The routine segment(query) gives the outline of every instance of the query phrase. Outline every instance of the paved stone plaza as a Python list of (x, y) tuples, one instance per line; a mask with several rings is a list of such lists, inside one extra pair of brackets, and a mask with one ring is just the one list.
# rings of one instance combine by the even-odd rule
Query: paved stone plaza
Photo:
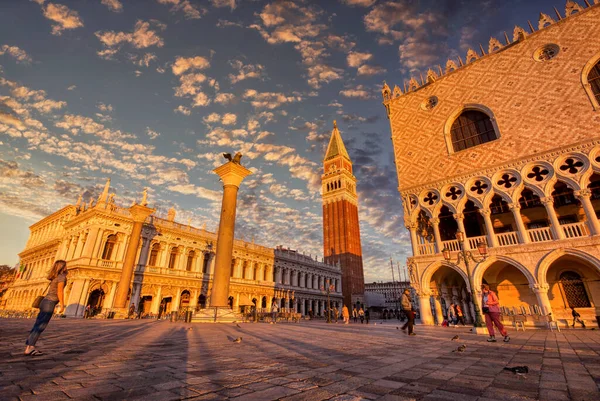
[[(60, 400), (64, 399), (113, 400), (175, 400), (182, 399), (205, 400), (355, 400), (368, 399), (391, 400), (587, 400), (600, 400), (600, 332), (591, 330), (564, 330), (560, 333), (535, 330), (513, 333), (511, 343), (486, 344), (485, 337), (470, 334), (467, 328), (416, 327), (417, 336), (409, 337), (399, 330), (395, 321), (367, 325), (353, 324), (348, 326), (315, 322), (268, 324), (191, 324), (149, 321), (53, 320), (37, 345), (46, 355), (38, 357), (23, 357), (24, 338), (34, 321), (26, 319), (0, 319), (0, 400)], [(507, 366), (528, 365), (530, 373), (522, 377), (502, 370)], [(462, 344), (467, 346), (465, 353), (451, 352)], [(449, 341), (456, 333), (461, 337), (458, 342)], [(244, 339), (238, 344), (231, 341), (240, 336)]]

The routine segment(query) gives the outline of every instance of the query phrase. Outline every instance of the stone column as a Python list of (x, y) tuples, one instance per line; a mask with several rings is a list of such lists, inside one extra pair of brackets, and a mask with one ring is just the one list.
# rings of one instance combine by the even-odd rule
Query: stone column
[(441, 237), (439, 229), (440, 219), (438, 218), (434, 218), (430, 220), (430, 221), (433, 227), (435, 243), (436, 245), (436, 253), (441, 253), (443, 247), (441, 239)]
[(223, 182), (224, 189), (217, 242), (217, 250), (215, 266), (215, 271), (212, 289), (211, 302), (211, 306), (222, 307), (227, 307), (228, 303), (230, 276), (230, 271), (233, 248), (236, 212), (237, 194), (239, 186), (244, 178), (252, 173), (251, 171), (237, 163), (231, 161), (213, 171), (219, 176)]
[(215, 269), (216, 255), (212, 253), (211, 254), (209, 261), (209, 273), (210, 275), (214, 275)]
[(99, 229), (93, 249), (91, 254), (91, 258), (95, 259), (99, 259), (101, 255), (99, 255), (101, 251), (100, 247), (101, 247), (104, 234), (105, 230), (103, 229)]
[(117, 282), (113, 282), (109, 293), (108, 298), (105, 304), (107, 306), (104, 308), (108, 309), (112, 309), (114, 303), (114, 299), (116, 292), (117, 286)]
[(535, 294), (537, 298), (539, 306), (543, 315), (547, 315), (552, 313), (552, 308), (549, 299), (548, 295), (549, 285), (539, 285), (535, 284), (530, 286), (531, 289)]
[(458, 231), (462, 232), (464, 235), (463, 244), (463, 249), (468, 250), (470, 249), (470, 247), (465, 228), (464, 223), (464, 214), (460, 213), (452, 215), (456, 221), (458, 225)]
[(181, 299), (181, 295), (182, 289), (180, 288), (176, 288), (176, 293), (173, 305), (171, 309), (173, 311), (178, 311), (179, 309)]
[(546, 210), (548, 217), (550, 221), (551, 229), (553, 234), (553, 238), (557, 240), (565, 238), (564, 232), (560, 224), (553, 205), (554, 201), (553, 197), (545, 197), (541, 199), (541, 200)]
[(591, 235), (596, 235), (600, 234), (600, 222), (599, 222), (592, 204), (591, 201), (591, 192), (588, 188), (573, 192), (581, 202), (585, 212), (587, 218), (587, 222), (589, 230)]
[(491, 218), (491, 209), (479, 209), (479, 213), (483, 216), (486, 228), (487, 233), (488, 247), (498, 247), (497, 239), (494, 231), (493, 224)]
[[(132, 295), (130, 305), (133, 304), (135, 309), (136, 313), (138, 309), (141, 292), (142, 284), (140, 283), (135, 283), (134, 281)], [(113, 284), (116, 285), (116, 283)]]
[(423, 293), (419, 295), (419, 305), (420, 319), (422, 324), (427, 325), (433, 325), (434, 323), (432, 313), (430, 300), (431, 296), (429, 294)]
[(83, 246), (82, 256), (88, 258), (93, 258), (93, 252), (100, 229), (96, 227), (94, 227), (89, 230), (84, 247)]
[(161, 301), (162, 301), (162, 288), (163, 287), (159, 286), (156, 292), (156, 293), (155, 297), (154, 295), (152, 301), (151, 310), (150, 312), (154, 314), (158, 314)]
[(444, 319), (443, 314), (441, 303), (441, 295), (440, 297), (439, 295), (434, 297), (435, 310), (436, 316), (436, 323), (437, 325), (441, 325)]
[(79, 303), (85, 282), (85, 279), (77, 279), (73, 281), (66, 305), (65, 314), (70, 317), (73, 317), (77, 315), (77, 310), (79, 306)]
[(513, 214), (517, 227), (517, 229), (521, 244), (522, 243), (529, 243), (531, 242), (527, 231), (523, 222), (522, 217), (520, 212), (521, 206), (517, 203), (510, 203), (509, 207)]
[(141, 205), (135, 204), (130, 207), (129, 211), (133, 220), (133, 225), (126, 253), (123, 264), (121, 275), (114, 302), (114, 309), (122, 309), (119, 313), (127, 316), (126, 304), (135, 265), (135, 258), (137, 254), (139, 242), (141, 237), (141, 232), (145, 219), (152, 214), (155, 210)]
[(418, 242), (417, 235), (417, 230), (418, 226), (417, 223), (412, 223), (405, 228), (409, 229), (410, 233), (413, 256), (418, 256), (419, 254)]

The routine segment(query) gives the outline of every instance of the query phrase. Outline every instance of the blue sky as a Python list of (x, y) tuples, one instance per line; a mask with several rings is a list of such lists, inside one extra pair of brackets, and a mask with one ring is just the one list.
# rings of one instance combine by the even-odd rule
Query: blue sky
[(127, 207), (148, 186), (150, 203), (162, 214), (174, 206), (178, 221), (215, 231), (218, 221), (221, 191), (217, 176), (210, 171), (223, 162), (221, 152), (243, 152), (243, 164), (254, 172), (240, 188), (236, 237), (270, 246), (283, 245), (321, 257), (323, 252), (320, 180), (323, 154), (335, 119), (355, 165), (360, 203), (361, 232), (366, 282), (390, 279), (389, 257), (402, 264), (410, 253), (410, 239), (404, 225), (392, 155), (389, 126), (380, 97), (382, 81), (402, 86), (405, 80), (459, 55), (464, 58), (467, 48), (486, 47), (491, 35), (501, 39), (505, 30), (510, 36), (515, 25), (526, 27), (528, 18), (535, 25), (540, 11), (553, 15), (553, 5), (563, 12), (565, 1), (533, 0), (482, 1), (478, 0), (333, 0), (311, 1), (209, 0), (7, 0), (0, 1), (0, 264), (15, 264), (28, 236), (28, 225), (83, 195), (85, 201), (97, 196), (109, 176), (117, 203)]

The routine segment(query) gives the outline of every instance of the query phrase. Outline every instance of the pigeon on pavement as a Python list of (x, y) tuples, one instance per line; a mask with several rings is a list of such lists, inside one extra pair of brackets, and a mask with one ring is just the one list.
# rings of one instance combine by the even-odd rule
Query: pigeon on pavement
[(529, 370), (528, 366), (517, 366), (513, 367), (505, 367), (504, 370), (511, 371), (516, 374), (527, 374)]
[(232, 341), (235, 343), (241, 343), (242, 341), (242, 337), (239, 337), (234, 340)]
[(464, 352), (466, 350), (467, 346), (464, 344), (460, 346), (457, 349), (452, 351), (453, 352)]
[(455, 341), (459, 339), (459, 337), (460, 336), (456, 335), (452, 337), (451, 340), (451, 341)]

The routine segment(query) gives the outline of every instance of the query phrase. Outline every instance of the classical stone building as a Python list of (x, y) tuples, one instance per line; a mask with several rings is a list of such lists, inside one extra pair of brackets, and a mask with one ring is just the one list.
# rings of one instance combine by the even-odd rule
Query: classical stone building
[[(531, 23), (527, 29), (515, 27), (511, 37), (506, 33), (502, 39), (491, 38), (488, 49), (469, 50), (465, 59), (449, 60), (445, 67), (432, 68), (422, 77), (391, 89), (384, 84), (383, 98), (391, 128), (400, 193), (403, 201), (406, 227), (410, 230), (413, 256), (409, 261), (412, 283), (419, 295), (422, 320), (428, 324), (443, 320), (444, 308), (452, 301), (462, 303), (467, 312), (471, 281), (476, 299), (480, 299), (480, 285), (484, 281), (497, 291), (507, 319), (513, 314), (526, 314), (530, 323), (543, 324), (539, 315), (553, 314), (554, 318), (569, 319), (571, 305), (590, 321), (600, 314), (600, 93), (600, 6), (597, 1), (583, 6), (568, 0), (564, 15), (556, 11), (556, 17), (541, 13), (536, 30)], [(459, 267), (444, 260), (440, 251), (446, 247), (455, 261), (459, 246), (456, 231), (466, 233), (462, 246), (477, 256), (477, 243), (484, 241), (489, 247), (489, 256), (481, 263), (472, 262), (470, 278), (463, 262)]]
[[(30, 236), (25, 248), (19, 255), (25, 270), (9, 289), (5, 309), (28, 310), (34, 298), (45, 290), (48, 282), (45, 278), (55, 259), (65, 259), (68, 264), (68, 282), (65, 295), (67, 316), (82, 316), (87, 305), (100, 314), (111, 311), (120, 278), (133, 224), (129, 209), (117, 206), (108, 180), (103, 193), (97, 201), (91, 200), (86, 205), (79, 199), (76, 205), (69, 205), (32, 225)], [(211, 293), (216, 247), (216, 234), (206, 230), (175, 222), (176, 211), (171, 209), (165, 219), (152, 214), (144, 223), (137, 251), (135, 270), (127, 305), (133, 304), (145, 313), (157, 314), (161, 304), (166, 312), (209, 306)], [(330, 299), (336, 305), (341, 305), (341, 271), (339, 266), (321, 262), (300, 253), (280, 247), (275, 249), (235, 239), (231, 268), (230, 303), (234, 310), (255, 305), (259, 308), (270, 308), (272, 303), (305, 314), (309, 309), (322, 314), (326, 306), (327, 295), (323, 288), (328, 281), (332, 284)]]
[(353, 173), (351, 160), (343, 142), (335, 120), (333, 129), (324, 160), (324, 173), (322, 177), (323, 225), (324, 249), (325, 261), (331, 264), (340, 263), (342, 270), (342, 290), (345, 304), (349, 306), (357, 302), (364, 303), (364, 279), (362, 253), (358, 215), (358, 199), (356, 189), (356, 179)]
[[(381, 282), (365, 283), (365, 296), (370, 293), (379, 294), (383, 296), (384, 303), (382, 306), (388, 309), (400, 309), (400, 298), (405, 289), (411, 289), (411, 283), (404, 281), (401, 282), (397, 281), (391, 282)], [(373, 306), (372, 304), (367, 306)]]

